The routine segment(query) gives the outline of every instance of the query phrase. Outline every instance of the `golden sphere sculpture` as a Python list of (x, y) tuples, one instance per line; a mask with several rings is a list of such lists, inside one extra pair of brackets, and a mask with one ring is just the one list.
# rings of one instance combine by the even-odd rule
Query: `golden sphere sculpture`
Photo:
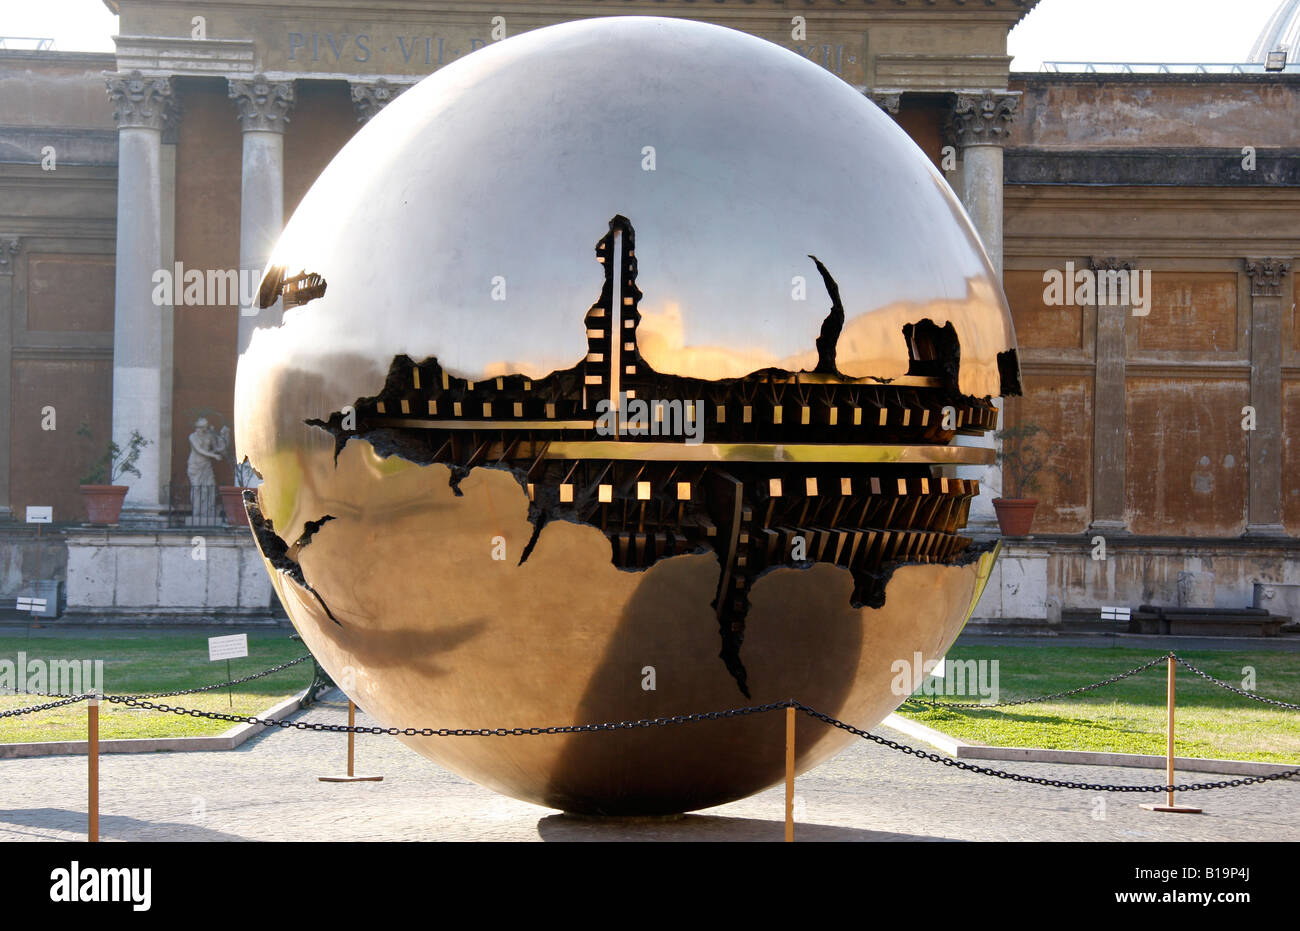
[[(645, 719), (793, 699), (869, 729), (902, 703), (894, 661), (942, 657), (970, 615), (993, 558), (961, 533), (977, 486), (954, 468), (991, 462), (992, 449), (954, 441), (995, 427), (994, 397), (1019, 391), (1014, 335), (1004, 295), (964, 211), (920, 149), (860, 92), (793, 52), (733, 30), (676, 19), (613, 17), (543, 28), (489, 46), (442, 69), (400, 96), (358, 132), (320, 176), (286, 227), (262, 282), (260, 323), (239, 363), (236, 394), (237, 445), (264, 481), (248, 499), (251, 522), (280, 600), (314, 655), (356, 702), (385, 727), (515, 728)], [(499, 792), (540, 805), (598, 815), (654, 815), (710, 807), (768, 788), (783, 777), (783, 716), (764, 714), (671, 726), (576, 734), (399, 738), (437, 763)], [(796, 769), (807, 770), (857, 738), (812, 721), (799, 729)]]

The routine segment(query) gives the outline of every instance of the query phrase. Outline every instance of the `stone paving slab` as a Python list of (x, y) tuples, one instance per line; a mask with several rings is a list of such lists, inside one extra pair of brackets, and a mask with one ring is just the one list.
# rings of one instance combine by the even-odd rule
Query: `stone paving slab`
[[(115, 755), (101, 758), (101, 838), (107, 841), (362, 840), (552, 841), (621, 840), (774, 841), (783, 839), (783, 788), (675, 820), (614, 821), (578, 818), (503, 797), (435, 766), (392, 738), (358, 735), (358, 774), (383, 774), (384, 782), (335, 784), (317, 782), (317, 776), (342, 774), (345, 766), (345, 735), (277, 729), (254, 737), (236, 751)], [(961, 772), (863, 741), (799, 779), (796, 788), (796, 840), (873, 841), (922, 840), (1237, 841), (1300, 841), (1300, 781), (1286, 781), (1179, 796), (1180, 801), (1206, 809), (1201, 816), (1160, 814), (1139, 810), (1138, 803), (1164, 797), (1054, 789)], [(66, 756), (0, 760), (0, 841), (85, 839), (86, 758)], [(1163, 782), (1163, 770), (1007, 762), (995, 768), (1081, 782), (1125, 784)], [(344, 724), (347, 703), (335, 699), (304, 712), (304, 720)], [(881, 733), (906, 743), (908, 738), (881, 728)], [(359, 712), (358, 724), (374, 724)]]

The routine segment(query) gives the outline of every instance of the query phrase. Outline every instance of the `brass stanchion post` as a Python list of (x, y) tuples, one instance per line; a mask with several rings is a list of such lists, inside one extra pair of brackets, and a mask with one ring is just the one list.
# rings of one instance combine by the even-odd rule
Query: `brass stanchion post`
[(786, 708), (786, 771), (785, 842), (794, 842), (794, 778), (796, 709), (791, 706)]
[(1175, 678), (1176, 662), (1175, 655), (1171, 652), (1167, 659), (1167, 744), (1166, 767), (1168, 792), (1166, 804), (1146, 803), (1139, 806), (1146, 810), (1177, 813), (1201, 813), (1202, 809), (1194, 807), (1175, 805), (1173, 787), (1174, 781), (1175, 712)]
[(356, 776), (354, 770), (355, 748), (355, 703), (349, 698), (348, 707), (347, 759), (347, 775), (343, 777), (333, 776), (322, 776), (317, 779), (323, 782), (348, 782), (371, 781), (383, 781), (383, 776)]
[(97, 693), (88, 700), (87, 708), (88, 740), (88, 821), (87, 838), (88, 842), (98, 842), (99, 838), (99, 701)]
[[(356, 775), (354, 764), (356, 757), (356, 732), (350, 729), (356, 727), (356, 703), (348, 697), (347, 704), (347, 775), (349, 780)], [(1173, 804), (1173, 796), (1170, 796), (1170, 804)]]

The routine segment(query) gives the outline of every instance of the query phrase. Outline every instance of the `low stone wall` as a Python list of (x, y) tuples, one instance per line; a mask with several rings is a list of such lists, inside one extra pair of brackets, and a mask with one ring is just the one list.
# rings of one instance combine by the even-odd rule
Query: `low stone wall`
[(237, 624), (257, 619), (272, 620), (274, 591), (253, 540), (247, 529), (193, 528), (172, 530), (86, 529), (67, 531), (67, 607), (65, 618), (80, 621), (146, 620), (153, 616), (163, 616), (171, 623), (221, 623), (224, 619)]
[(1288, 586), (1300, 586), (1300, 538), (1220, 538), (1106, 536), (1105, 559), (1093, 559), (1092, 535), (1044, 535), (1004, 540), (1002, 552), (972, 620), (976, 623), (1024, 623), (1054, 626), (1060, 623), (1062, 611), (1097, 611), (1106, 606), (1132, 607), (1145, 604), (1173, 607), (1247, 608), (1256, 605), (1256, 584), (1277, 586), (1274, 605), (1260, 603), (1278, 615), (1286, 613)]
[(32, 580), (36, 578), (63, 581), (66, 577), (67, 553), (65, 534), (62, 527), (44, 526), (38, 543), (36, 525), (12, 524), (0, 529), (0, 601), (10, 601), (20, 595), (33, 594)]
[[(1002, 552), (971, 623), (1037, 625), (1049, 630), (1060, 624), (1063, 610), (1097, 612), (1104, 606), (1260, 607), (1300, 620), (1300, 538), (1163, 538), (1110, 535), (1106, 541), (1106, 559), (1094, 561), (1091, 535), (1046, 535), (1004, 539)], [(42, 545), (42, 578), (66, 578), (67, 619), (82, 622), (233, 623), (278, 622), (283, 616), (250, 533), (244, 529), (192, 528), (168, 530), (68, 527), (50, 535)], [(34, 536), (25, 528), (0, 539), (0, 581), (10, 598), (34, 567)]]

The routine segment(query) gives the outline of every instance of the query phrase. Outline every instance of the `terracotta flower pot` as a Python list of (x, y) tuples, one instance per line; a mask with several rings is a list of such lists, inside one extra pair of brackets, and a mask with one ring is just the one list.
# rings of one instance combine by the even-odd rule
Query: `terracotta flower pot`
[(108, 485), (80, 485), (79, 489), (86, 504), (88, 522), (94, 524), (116, 524), (119, 520), (125, 496), (129, 490), (128, 486)]
[(1038, 499), (1024, 499), (996, 498), (992, 501), (1001, 531), (1006, 536), (1027, 536), (1030, 530), (1038, 502)]
[(226, 519), (231, 526), (240, 527), (249, 527), (248, 515), (243, 500), (243, 493), (246, 489), (241, 486), (220, 486), (219, 490)]

